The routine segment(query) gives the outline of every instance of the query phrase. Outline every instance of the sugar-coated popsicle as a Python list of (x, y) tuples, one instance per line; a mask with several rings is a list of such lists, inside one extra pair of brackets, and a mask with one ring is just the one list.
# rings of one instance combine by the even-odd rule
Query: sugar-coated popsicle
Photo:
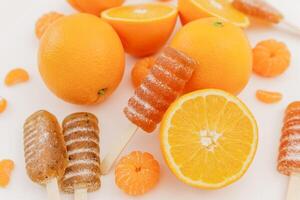
[(153, 65), (149, 73), (139, 87), (137, 87), (133, 96), (129, 99), (127, 107), (125, 107), (124, 112), (127, 118), (131, 121), (134, 126), (131, 131), (122, 135), (120, 140), (120, 144), (108, 153), (104, 159), (101, 166), (101, 170), (102, 174), (107, 174), (115, 161), (133, 136), (139, 127), (150, 134), (161, 120), (165, 112), (171, 104), (183, 91), (186, 84), (192, 76), (195, 66), (197, 63), (194, 59), (182, 52), (170, 47), (167, 47), (157, 56)]
[(191, 58), (183, 53), (170, 47), (163, 49), (160, 55), (158, 55), (153, 66), (143, 82), (136, 90), (134, 96), (129, 99), (128, 104), (124, 111), (128, 119), (133, 123), (147, 132), (152, 132), (161, 120), (165, 112), (169, 106), (182, 92), (186, 84), (191, 78), (196, 62)]
[(277, 168), (279, 172), (285, 175), (290, 176), (290, 180), (287, 197), (288, 200), (296, 200), (300, 199), (300, 102), (292, 102), (287, 108), (285, 112), (284, 123), (282, 130), (282, 134), (280, 142), (278, 161), (278, 165)]
[(26, 167), (27, 173), (32, 181), (43, 185), (46, 184), (48, 188), (48, 195), (49, 199), (57, 199), (59, 198), (57, 186), (57, 181), (63, 176), (68, 162), (67, 158), (66, 149), (62, 133), (58, 122), (55, 116), (48, 112), (43, 110), (35, 113), (30, 116), (26, 121), (24, 125), (24, 148)]
[(91, 192), (95, 191), (99, 189), (101, 184), (100, 179), (100, 157), (99, 134), (98, 122), (97, 118), (93, 114), (87, 113), (75, 113), (66, 117), (63, 122), (63, 133), (67, 148), (67, 152), (69, 160), (68, 166), (60, 184), (63, 191), (70, 193), (75, 193), (75, 199), (77, 193), (81, 191), (86, 197), (86, 192)]
[(279, 23), (283, 24), (295, 32), (295, 33), (300, 34), (300, 27), (290, 23), (290, 22), (286, 21), (283, 14), (278, 10), (266, 1), (264, 0), (233, 0), (232, 5), (238, 10), (250, 16), (252, 16), (260, 19), (267, 22), (275, 24), (279, 24)]

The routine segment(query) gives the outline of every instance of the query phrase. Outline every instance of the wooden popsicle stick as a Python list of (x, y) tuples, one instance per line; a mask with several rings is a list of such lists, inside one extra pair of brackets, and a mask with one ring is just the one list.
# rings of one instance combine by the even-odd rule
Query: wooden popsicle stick
[(58, 179), (54, 178), (52, 179), (47, 183), (46, 188), (47, 188), (48, 200), (60, 200), (60, 196), (59, 191), (57, 180)]
[(290, 176), (287, 195), (287, 200), (300, 200), (300, 174), (291, 174)]
[(284, 20), (281, 21), (282, 25), (283, 24), (290, 29), (299, 35), (300, 35), (300, 26), (295, 25), (289, 22), (284, 19)]
[(131, 126), (127, 132), (121, 136), (119, 141), (110, 151), (104, 158), (101, 162), (101, 174), (104, 175), (108, 174), (116, 161), (127, 145), (133, 137), (138, 130), (139, 128), (135, 125), (131, 124)]
[(74, 196), (74, 200), (87, 200), (87, 188), (82, 188), (78, 189), (75, 189)]

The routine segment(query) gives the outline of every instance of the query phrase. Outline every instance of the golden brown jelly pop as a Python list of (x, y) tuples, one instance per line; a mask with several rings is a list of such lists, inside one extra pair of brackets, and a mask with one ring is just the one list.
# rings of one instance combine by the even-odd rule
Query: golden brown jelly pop
[(24, 153), (26, 165), (26, 170), (29, 177), (33, 182), (43, 185), (47, 185), (48, 194), (48, 198), (52, 200), (60, 199), (58, 191), (57, 181), (62, 177), (65, 171), (68, 162), (66, 149), (61, 129), (59, 124), (55, 116), (50, 113), (46, 111), (41, 110), (41, 111), (36, 112), (26, 119), (24, 126)]

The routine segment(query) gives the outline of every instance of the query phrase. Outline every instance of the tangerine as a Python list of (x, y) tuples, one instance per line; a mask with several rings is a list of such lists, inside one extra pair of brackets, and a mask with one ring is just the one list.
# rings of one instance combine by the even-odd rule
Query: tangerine
[(139, 151), (136, 151), (122, 158), (119, 162), (115, 170), (115, 179), (117, 186), (121, 189), (126, 193), (133, 196), (140, 195), (144, 194), (150, 190), (158, 183), (160, 171), (159, 164), (150, 153), (143, 153)]
[(283, 42), (279, 42), (273, 39), (268, 39), (270, 40), (266, 40), (259, 42), (253, 50), (253, 69), (255, 73), (261, 76), (268, 77), (274, 77), (279, 75), (283, 73), (288, 67), (290, 63), (291, 58), (291, 54), (288, 48)]

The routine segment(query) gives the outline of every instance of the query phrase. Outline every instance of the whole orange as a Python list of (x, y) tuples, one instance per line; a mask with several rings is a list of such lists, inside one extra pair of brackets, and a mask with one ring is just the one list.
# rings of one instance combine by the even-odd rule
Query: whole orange
[(220, 20), (216, 18), (204, 18), (189, 23), (179, 30), (174, 37), (171, 43), (171, 46), (189, 55), (198, 61), (199, 65), (196, 69), (192, 78), (186, 86), (186, 92), (207, 88), (221, 89), (236, 95), (247, 85), (252, 69), (252, 51), (248, 40), (243, 30), (235, 25)]
[(101, 102), (114, 92), (121, 80), (124, 72), (125, 56), (121, 42), (118, 36), (111, 26), (97, 17), (89, 14), (77, 14), (64, 17), (54, 23), (45, 33), (40, 42), (38, 58), (40, 73), (45, 83), (52, 92), (65, 101), (76, 104), (95, 104)]
[(122, 5), (125, 0), (67, 0), (71, 6), (81, 12), (84, 12), (100, 16), (101, 12), (104, 10), (114, 7)]

